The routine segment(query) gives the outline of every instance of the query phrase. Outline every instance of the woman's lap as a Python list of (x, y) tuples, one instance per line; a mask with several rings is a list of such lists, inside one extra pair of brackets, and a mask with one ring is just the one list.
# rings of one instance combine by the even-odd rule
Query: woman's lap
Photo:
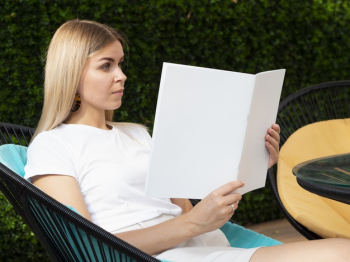
[[(227, 261), (248, 262), (254, 253), (259, 247), (264, 246), (277, 245), (281, 243), (267, 237), (234, 224), (228, 223), (220, 230), (218, 229), (201, 235), (191, 239), (173, 248), (155, 256), (158, 259), (166, 261), (219, 261)], [(171, 215), (162, 215), (160, 216), (131, 226), (118, 231), (121, 232), (150, 227), (173, 218)], [(230, 235), (234, 236), (231, 240)]]

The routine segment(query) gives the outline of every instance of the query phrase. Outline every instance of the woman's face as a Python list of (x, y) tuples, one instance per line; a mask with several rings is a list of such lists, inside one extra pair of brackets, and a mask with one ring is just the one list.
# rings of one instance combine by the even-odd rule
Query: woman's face
[(124, 87), (124, 84), (127, 78), (122, 71), (121, 67), (124, 57), (123, 49), (121, 43), (117, 40), (100, 51), (88, 59), (83, 71), (78, 89), (78, 93), (81, 98), (81, 105), (80, 110), (87, 112), (104, 114), (104, 110), (115, 110), (121, 106)]

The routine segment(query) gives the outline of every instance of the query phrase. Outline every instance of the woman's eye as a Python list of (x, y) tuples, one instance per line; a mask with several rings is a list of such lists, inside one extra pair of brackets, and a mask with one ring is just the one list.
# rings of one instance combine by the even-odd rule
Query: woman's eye
[(121, 68), (124, 61), (122, 61), (118, 63), (118, 66)]
[(107, 64), (104, 64), (101, 68), (106, 70), (110, 68), (110, 63), (105, 63)]

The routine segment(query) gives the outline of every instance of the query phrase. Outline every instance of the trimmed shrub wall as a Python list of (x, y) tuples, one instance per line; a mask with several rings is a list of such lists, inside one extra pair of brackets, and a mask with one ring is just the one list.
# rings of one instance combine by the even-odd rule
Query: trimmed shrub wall
[[(136, 1), (94, 0), (73, 1), (69, 0), (52, 1), (46, 0), (3, 0), (0, 6), (0, 121), (35, 127), (41, 113), (43, 94), (43, 72), (45, 51), (55, 30), (65, 21), (76, 18), (94, 20), (122, 30), (128, 38), (128, 45), (125, 49), (126, 57), (123, 70), (128, 77), (126, 84), (122, 107), (116, 111), (115, 121), (140, 122), (152, 129), (162, 65), (163, 61), (249, 73), (257, 73), (262, 71), (283, 68), (287, 68), (282, 98), (306, 86), (323, 82), (349, 79), (350, 8), (349, 1), (319, 0), (304, 1), (240, 0), (175, 1), (163, 0)], [(27, 261), (44, 260), (41, 248), (32, 234), (8, 206), (7, 202), (0, 196), (0, 261)], [(243, 224), (262, 222), (282, 217), (268, 187), (244, 195), (234, 219)], [(18, 254), (25, 255), (25, 259)]]

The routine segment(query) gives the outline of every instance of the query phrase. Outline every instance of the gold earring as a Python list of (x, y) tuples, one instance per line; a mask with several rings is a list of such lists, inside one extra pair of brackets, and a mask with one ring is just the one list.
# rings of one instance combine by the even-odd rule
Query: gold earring
[(79, 95), (77, 93), (75, 96), (74, 103), (71, 109), (71, 112), (76, 112), (80, 107), (81, 103), (81, 99)]

